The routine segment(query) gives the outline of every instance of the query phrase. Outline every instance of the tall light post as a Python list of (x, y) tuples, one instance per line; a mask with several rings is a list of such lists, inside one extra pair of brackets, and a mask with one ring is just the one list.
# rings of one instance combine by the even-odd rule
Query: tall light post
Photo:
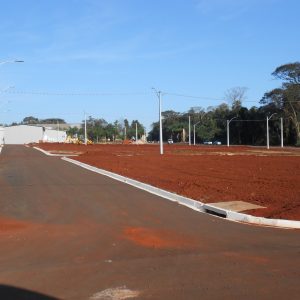
[(138, 135), (137, 126), (137, 122), (135, 123), (136, 127), (136, 145), (138, 141)]
[(86, 112), (84, 112), (85, 122), (85, 135), (84, 142), (85, 140), (85, 145), (87, 145), (87, 121)]
[(266, 124), (267, 122), (266, 126), (267, 124), (267, 149), (269, 149), (269, 121), (272, 117), (273, 116), (277, 113), (273, 113), (270, 117), (267, 116)]
[(283, 118), (282, 117), (280, 118), (281, 122), (281, 148), (283, 148)]
[(194, 129), (193, 131), (194, 135), (194, 146), (196, 145), (196, 141), (195, 143), (196, 138), (195, 140), (196, 134), (196, 130), (195, 129), (197, 124), (198, 124), (202, 121), (200, 121), (198, 122), (193, 125)]
[(191, 146), (191, 119), (189, 114), (189, 146)]
[(162, 110), (162, 98), (161, 100), (162, 92), (160, 91), (158, 91), (154, 88), (152, 88), (155, 92), (159, 100), (159, 122), (160, 130), (159, 128), (160, 135), (159, 133), (160, 137), (160, 154), (163, 155), (163, 143), (162, 126), (162, 114), (161, 116)]
[(229, 120), (227, 120), (227, 147), (229, 147), (229, 143), (230, 143), (229, 139), (230, 139), (229, 129), (229, 125), (232, 120), (237, 118), (238, 117), (234, 117)]

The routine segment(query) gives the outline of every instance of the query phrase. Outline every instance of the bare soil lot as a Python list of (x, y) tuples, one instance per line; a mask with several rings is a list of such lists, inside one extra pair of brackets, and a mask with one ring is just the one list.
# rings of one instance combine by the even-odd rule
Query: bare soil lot
[(273, 148), (269, 150), (258, 147), (239, 147), (207, 146), (169, 145), (164, 146), (165, 154), (161, 157), (158, 145), (91, 145), (53, 144), (38, 144), (40, 148), (48, 151), (69, 154), (73, 152), (80, 155), (73, 159), (126, 176), (178, 194), (186, 196), (206, 203), (224, 201), (244, 201), (260, 205), (267, 208), (248, 211), (248, 213), (258, 216), (296, 220), (300, 220), (300, 149), (290, 148)]

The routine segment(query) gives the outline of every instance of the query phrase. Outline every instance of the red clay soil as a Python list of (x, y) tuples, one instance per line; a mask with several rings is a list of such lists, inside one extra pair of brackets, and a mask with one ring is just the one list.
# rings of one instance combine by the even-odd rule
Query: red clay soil
[(300, 149), (290, 148), (273, 148), (269, 150), (257, 147), (237, 147), (205, 146), (165, 145), (165, 154), (161, 157), (158, 145), (90, 145), (52, 144), (39, 144), (38, 146), (49, 151), (62, 152), (81, 152), (79, 156), (73, 159), (141, 181), (163, 189), (207, 203), (225, 201), (244, 201), (260, 205), (266, 208), (249, 211), (246, 213), (269, 218), (278, 218), (296, 220), (300, 220)]
[(193, 248), (195, 247), (193, 239), (189, 239), (186, 237), (180, 237), (177, 232), (170, 231), (158, 229), (152, 229), (140, 227), (126, 227), (123, 232), (124, 237), (138, 245), (149, 248), (164, 249), (172, 248), (174, 249), (189, 248)]

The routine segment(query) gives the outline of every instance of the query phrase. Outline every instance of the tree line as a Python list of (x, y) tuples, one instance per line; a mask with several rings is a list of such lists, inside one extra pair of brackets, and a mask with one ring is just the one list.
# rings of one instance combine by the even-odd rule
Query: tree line
[[(188, 140), (189, 116), (191, 121), (191, 137), (195, 139), (197, 143), (216, 140), (226, 143), (227, 133), (227, 120), (233, 119), (230, 123), (230, 143), (234, 144), (255, 145), (266, 145), (266, 118), (275, 115), (269, 120), (270, 136), (270, 143), (276, 145), (280, 145), (281, 126), (280, 119), (283, 118), (283, 133), (285, 144), (300, 146), (300, 62), (281, 65), (271, 74), (277, 79), (283, 80), (281, 86), (265, 93), (260, 101), (261, 106), (248, 108), (241, 104), (245, 98), (246, 88), (240, 87), (232, 88), (226, 93), (225, 98), (230, 104), (226, 103), (221, 104), (215, 107), (210, 107), (206, 110), (200, 107), (192, 107), (188, 112), (182, 113), (171, 110), (162, 112), (163, 120), (163, 137), (164, 141), (171, 138), (176, 142), (185, 142)], [(149, 139), (154, 140), (159, 140), (159, 122), (152, 123), (152, 129), (149, 133)], [(193, 132), (194, 126), (195, 124), (195, 133)]]
[[(145, 126), (137, 120), (132, 120), (131, 124), (127, 119), (121, 120), (117, 120), (112, 123), (109, 123), (105, 120), (101, 118), (97, 119), (89, 116), (86, 121), (87, 131), (87, 135), (88, 139), (94, 142), (109, 141), (119, 141), (127, 139), (140, 139), (145, 133)], [(81, 128), (73, 127), (68, 130), (67, 134), (73, 137), (77, 137), (83, 139), (84, 135), (85, 127), (85, 121), (82, 121)]]
[[(270, 143), (274, 145), (280, 145), (281, 125), (280, 120), (282, 117), (283, 123), (283, 129), (284, 143), (287, 145), (296, 145), (300, 146), (300, 63), (296, 62), (278, 66), (272, 74), (275, 79), (281, 80), (281, 86), (265, 93), (260, 101), (260, 107), (254, 106), (250, 108), (243, 106), (247, 89), (243, 87), (236, 87), (227, 91), (225, 95), (225, 99), (227, 103), (223, 103), (215, 107), (209, 107), (205, 109), (201, 107), (193, 107), (187, 112), (182, 113), (171, 110), (162, 112), (163, 120), (163, 140), (166, 141), (171, 138), (176, 142), (187, 142), (189, 138), (189, 116), (191, 121), (191, 139), (195, 139), (196, 143), (202, 143), (205, 141), (220, 141), (226, 144), (227, 130), (227, 121), (232, 120), (230, 123), (230, 144), (258, 145), (262, 145), (266, 144), (266, 118), (275, 115), (269, 120), (270, 136)], [(114, 141), (128, 139), (135, 139), (137, 130), (137, 138), (140, 139), (145, 133), (145, 128), (143, 124), (137, 120), (132, 120), (131, 124), (127, 119), (117, 120), (111, 123), (101, 118), (94, 118), (90, 116), (87, 120), (87, 134), (89, 139), (95, 142), (106, 140)], [(39, 119), (31, 116), (23, 119), (20, 124), (65, 124), (66, 122), (62, 119), (57, 118)], [(69, 136), (83, 138), (85, 127), (83, 120), (80, 126), (71, 128), (66, 132)], [(148, 136), (148, 140), (153, 141), (159, 141), (159, 122), (154, 122)], [(16, 122), (11, 125), (17, 125)]]

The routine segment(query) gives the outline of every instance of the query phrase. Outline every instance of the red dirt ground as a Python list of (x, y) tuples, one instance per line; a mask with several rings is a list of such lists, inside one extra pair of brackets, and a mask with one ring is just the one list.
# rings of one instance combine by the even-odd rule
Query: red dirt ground
[(126, 227), (123, 233), (125, 238), (139, 245), (149, 248), (155, 248), (160, 249), (171, 248), (175, 249), (188, 248), (194, 248), (194, 241), (185, 237), (181, 237), (175, 232), (168, 231), (164, 230), (156, 230), (147, 228), (137, 227)]
[(161, 157), (158, 145), (91, 145), (53, 144), (38, 144), (39, 147), (49, 151), (64, 153), (77, 152), (81, 153), (76, 159), (82, 162), (120, 174), (206, 203), (225, 201), (245, 201), (267, 207), (266, 208), (248, 211), (248, 213), (269, 218), (276, 218), (300, 220), (300, 149), (290, 148), (273, 148), (269, 150), (258, 147), (238, 147), (208, 146), (164, 145), (165, 154)]

